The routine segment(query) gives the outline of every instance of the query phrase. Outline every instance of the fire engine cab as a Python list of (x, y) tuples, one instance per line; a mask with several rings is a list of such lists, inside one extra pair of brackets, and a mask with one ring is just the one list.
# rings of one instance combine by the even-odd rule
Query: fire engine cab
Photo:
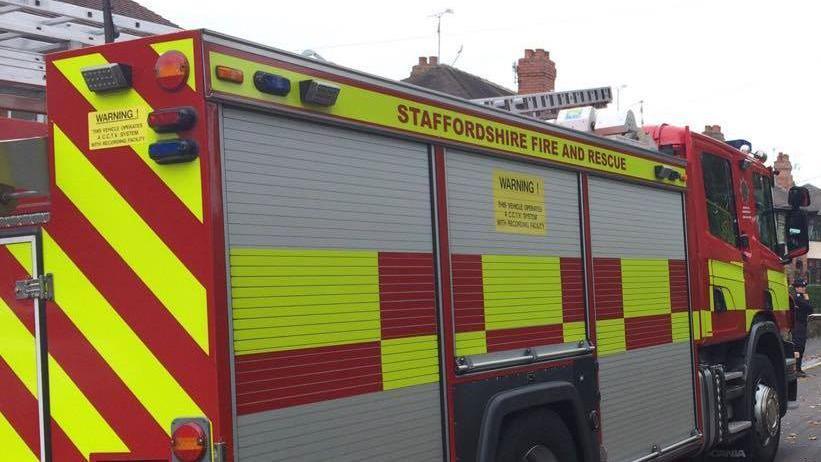
[(4, 143), (0, 155), (0, 428), (4, 461), (161, 461), (661, 461), (726, 455), (771, 462), (778, 447), (781, 420), (796, 392), (785, 261), (807, 251), (806, 190), (795, 188), (783, 233), (775, 224), (771, 194), (773, 171), (748, 152), (681, 128), (663, 125), (644, 128), (651, 148), (553, 124), (207, 31), (188, 31), (51, 54), (47, 61), (48, 154), (35, 138)]

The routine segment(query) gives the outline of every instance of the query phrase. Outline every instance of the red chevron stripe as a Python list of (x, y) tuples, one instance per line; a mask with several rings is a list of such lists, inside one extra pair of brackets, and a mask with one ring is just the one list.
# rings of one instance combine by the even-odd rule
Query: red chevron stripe
[(522, 349), (532, 347), (563, 343), (563, 326), (560, 324), (550, 325), (492, 330), (487, 331), (486, 335), (488, 352), (492, 352), (516, 349)]
[(634, 318), (626, 318), (625, 322), (626, 348), (630, 350), (652, 346), (672, 343), (672, 336), (671, 315), (667, 314), (653, 315)]
[(481, 255), (460, 255), (452, 254), (452, 269), (454, 308), (455, 332), (462, 332), (481, 331), (485, 330), (483, 285)]
[(240, 415), (380, 391), (382, 387), (381, 352), (378, 341), (338, 346), (310, 348), (287, 351), (238, 356), (236, 360), (237, 411)]
[[(71, 111), (59, 110), (49, 111), (52, 119), (87, 157), (141, 217), (174, 252), (202, 284), (207, 280), (207, 253), (199, 250), (210, 243), (206, 239), (206, 229), (160, 178), (150, 170), (131, 148), (123, 147), (92, 151), (88, 151), (88, 137), (86, 113), (95, 110), (76, 90), (58, 70), (49, 82), (49, 91), (60, 95), (60, 106), (66, 105), (77, 109)], [(59, 215), (59, 209), (55, 209), (54, 215)], [(203, 211), (207, 215), (207, 206)], [(84, 116), (78, 117), (78, 112)]]
[[(110, 47), (101, 51), (109, 62), (119, 62), (134, 63), (135, 67), (149, 68), (144, 74), (133, 79), (133, 87), (152, 107), (157, 108), (185, 106), (192, 106), (196, 107), (201, 117), (200, 122), (204, 122), (204, 114), (199, 109), (204, 103), (203, 94), (194, 91), (187, 84), (175, 91), (166, 91), (157, 84), (153, 74), (153, 66), (159, 56), (148, 43), (142, 46), (122, 47)], [(201, 92), (203, 88), (203, 69), (196, 69), (197, 75), (197, 87)], [(191, 130), (200, 133), (198, 129), (204, 125), (200, 123)], [(195, 43), (194, 53), (198, 54), (199, 50)], [(198, 63), (189, 63), (193, 66)], [(167, 41), (163, 39), (158, 42)]]
[(86, 462), (87, 459), (79, 451), (57, 423), (52, 418), (50, 427), (51, 431), (52, 459), (55, 461), (78, 462)]
[(133, 452), (143, 454), (150, 453), (162, 455), (167, 451), (167, 434), (140, 403), (133, 394), (77, 328), (57, 305), (49, 304), (47, 315), (47, 324), (49, 331), (49, 348), (52, 355), (117, 434)]
[(567, 322), (584, 321), (585, 317), (583, 268), (581, 258), (574, 258), (562, 257), (560, 260), (561, 282), (563, 313), (563, 322)]
[[(50, 353), (125, 443), (131, 450), (150, 450), (161, 456), (167, 449), (167, 435), (158, 425), (151, 415), (146, 411), (115, 373), (95, 350), (56, 304), (50, 302), (46, 309), (47, 317), (46, 324), (49, 335), (48, 343)], [(0, 267), (11, 269), (10, 274), (21, 273), (25, 271), (6, 249), (0, 252)], [(0, 276), (0, 295), (5, 301), (18, 303), (9, 287), (13, 287), (10, 276)], [(33, 312), (29, 306), (26, 311), (15, 311), (19, 318), (27, 312)], [(26, 325), (31, 334), (34, 335), (33, 320)], [(55, 447), (55, 457), (62, 461), (61, 453), (57, 452)]]
[(687, 280), (687, 266), (685, 260), (669, 260), (668, 265), (669, 269), (671, 308), (672, 312), (681, 312), (688, 311), (689, 307), (689, 298)]
[(597, 320), (606, 319), (617, 319), (623, 317), (622, 281), (621, 280), (621, 266), (620, 259), (616, 258), (593, 258), (594, 294), (596, 305), (596, 312)]
[(0, 297), (5, 301), (20, 320), (33, 335), (35, 327), (34, 305), (32, 301), (28, 300), (23, 301), (17, 300), (14, 291), (15, 281), (24, 278), (27, 272), (19, 263), (4, 245), (0, 245), (0, 268), (5, 269), (0, 276)]
[[(36, 399), (14, 373), (5, 361), (0, 357), (0, 384), (2, 384), (2, 393), (0, 393), (0, 413), (3, 414), (34, 454), (40, 456), (39, 439), (40, 435), (38, 403)], [(52, 458), (56, 460), (70, 462), (86, 460), (56, 422), (52, 418), (51, 423), (51, 434)]]
[(381, 322), (381, 336), (385, 339), (436, 334), (435, 283), (434, 279), (433, 258), (431, 253), (379, 252), (378, 258)]
[(206, 385), (215, 372), (214, 362), (199, 347), (196, 343), (141, 280), (71, 203), (59, 189), (55, 189), (52, 198), (55, 209), (62, 211), (55, 214), (47, 229), (63, 249), (155, 355), (202, 409), (210, 416), (216, 407), (215, 389)]
[(0, 396), (0, 413), (5, 417), (35, 455), (40, 455), (39, 442), (39, 426), (38, 403), (25, 386), (14, 373), (4, 359), (0, 357)]

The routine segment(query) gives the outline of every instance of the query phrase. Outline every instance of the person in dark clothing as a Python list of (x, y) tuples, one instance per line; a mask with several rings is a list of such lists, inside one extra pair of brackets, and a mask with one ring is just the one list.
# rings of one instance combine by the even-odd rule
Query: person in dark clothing
[(807, 325), (809, 315), (813, 313), (813, 308), (809, 301), (809, 297), (806, 288), (807, 284), (803, 279), (797, 278), (793, 283), (795, 294), (794, 324), (792, 333), (796, 351), (798, 354), (796, 365), (798, 377), (806, 377), (806, 373), (802, 369), (802, 364), (807, 338)]

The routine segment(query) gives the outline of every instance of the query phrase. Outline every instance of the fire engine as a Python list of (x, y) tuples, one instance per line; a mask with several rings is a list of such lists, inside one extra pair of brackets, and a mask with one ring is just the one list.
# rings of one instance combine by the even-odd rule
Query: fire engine
[(807, 251), (806, 190), (793, 188), (784, 232), (775, 223), (771, 193), (774, 172), (748, 150), (668, 125), (645, 127), (643, 144), (550, 124), (492, 104), (479, 104), (200, 29), (50, 54), (46, 59), (48, 138), (4, 142), (0, 157), (0, 434), (4, 461), (160, 461), (663, 461), (725, 454), (747, 460), (771, 461), (779, 445), (780, 419), (797, 393), (784, 262)]

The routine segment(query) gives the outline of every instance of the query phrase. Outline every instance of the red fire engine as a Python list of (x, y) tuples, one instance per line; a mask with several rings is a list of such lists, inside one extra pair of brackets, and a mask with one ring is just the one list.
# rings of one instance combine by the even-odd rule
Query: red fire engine
[(207, 31), (190, 31), (53, 54), (47, 59), (49, 154), (38, 155), (36, 139), (4, 144), (0, 156), (0, 440), (5, 460), (22, 461), (476, 461), (663, 461), (701, 454), (770, 462), (778, 446), (781, 419), (796, 394), (784, 261), (807, 250), (806, 191), (795, 187), (783, 233), (778, 231), (772, 210), (772, 170), (746, 151), (666, 124), (646, 129), (657, 150), (559, 126)]

